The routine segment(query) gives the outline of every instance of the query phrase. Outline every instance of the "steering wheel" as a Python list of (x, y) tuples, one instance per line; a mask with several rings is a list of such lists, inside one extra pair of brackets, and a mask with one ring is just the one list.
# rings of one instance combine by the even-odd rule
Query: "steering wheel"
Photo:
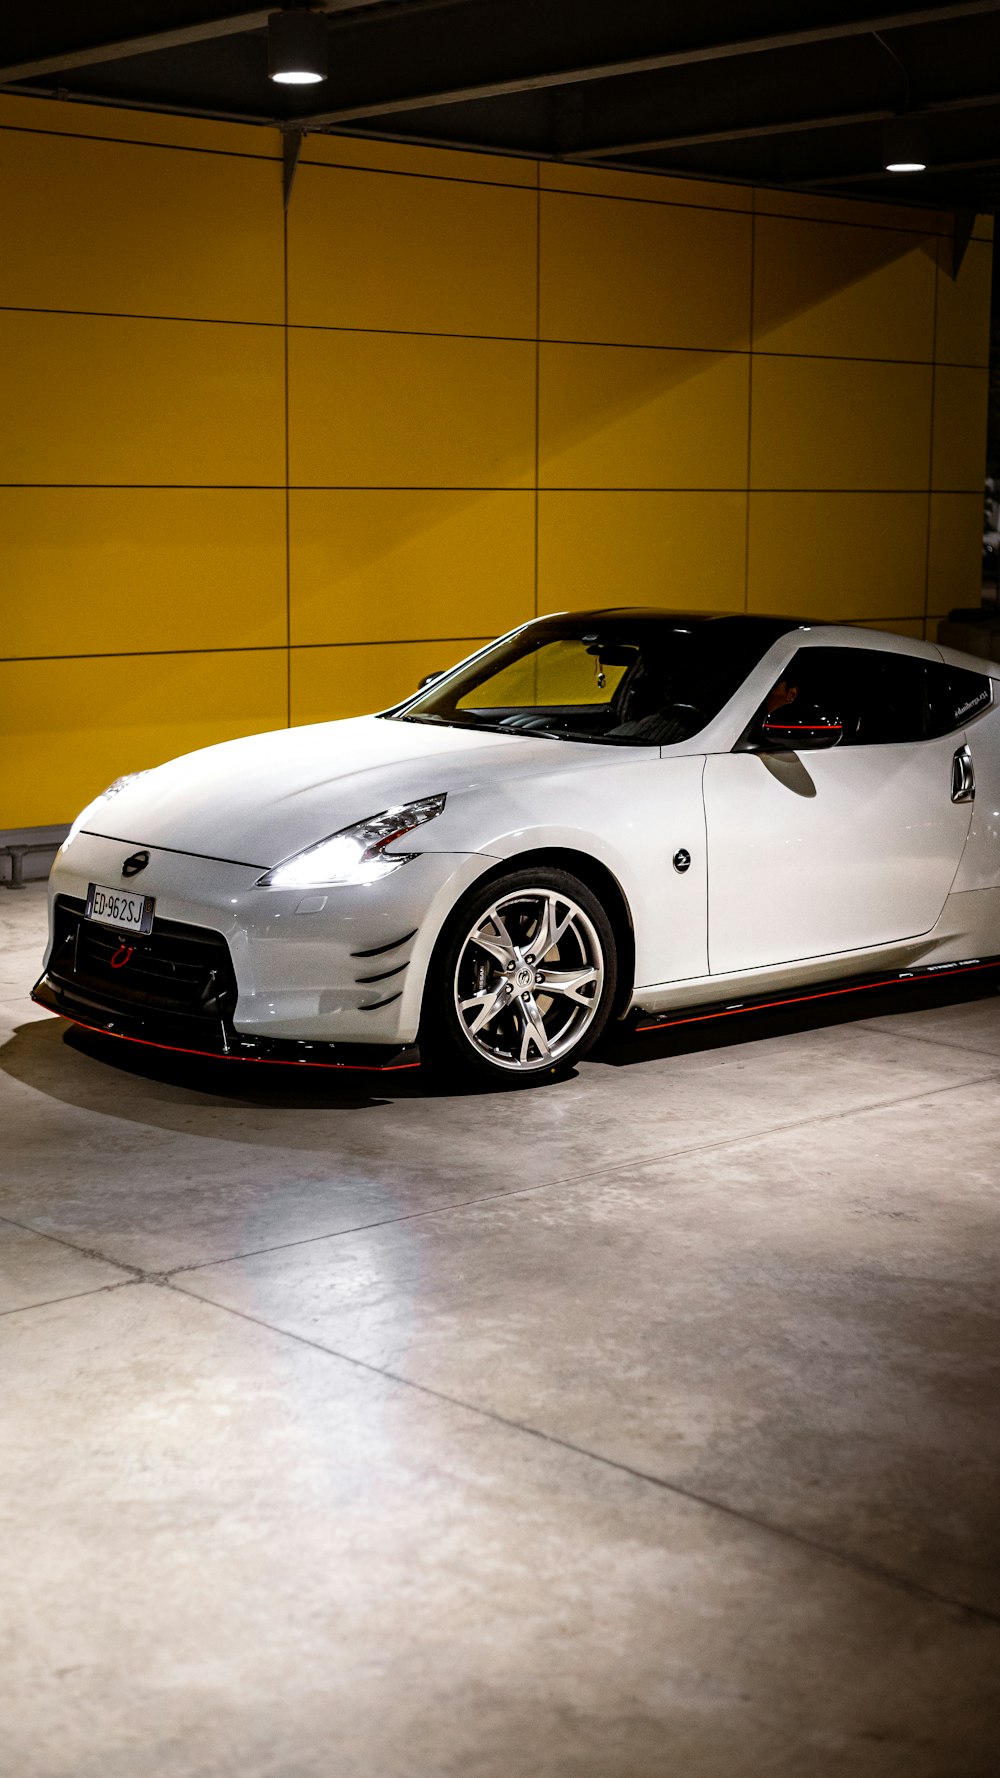
[(695, 703), (685, 700), (674, 700), (665, 706), (663, 713), (665, 717), (672, 717), (686, 729), (685, 738), (696, 733), (705, 726), (706, 718), (703, 709)]

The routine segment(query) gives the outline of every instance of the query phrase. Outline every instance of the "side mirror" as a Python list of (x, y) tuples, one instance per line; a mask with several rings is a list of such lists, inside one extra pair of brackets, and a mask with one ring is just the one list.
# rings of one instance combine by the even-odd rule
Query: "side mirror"
[(761, 729), (761, 735), (764, 743), (787, 751), (820, 750), (836, 746), (843, 736), (843, 723), (841, 717), (827, 712), (816, 705), (798, 701), (787, 705), (765, 716)]
[(419, 691), (424, 689), (431, 683), (441, 676), (445, 669), (438, 669), (422, 677), (419, 681), (416, 689)]

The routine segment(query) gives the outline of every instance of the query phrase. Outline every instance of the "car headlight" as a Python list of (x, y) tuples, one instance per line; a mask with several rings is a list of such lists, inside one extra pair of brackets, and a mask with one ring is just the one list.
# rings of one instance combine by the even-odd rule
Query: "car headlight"
[(70, 828), (63, 846), (67, 845), (76, 837), (84, 823), (95, 809), (147, 773), (150, 768), (126, 774), (117, 778), (101, 793), (89, 803), (76, 817)]
[(442, 793), (384, 811), (338, 832), (282, 862), (258, 879), (257, 886), (285, 888), (324, 887), (362, 884), (379, 880), (411, 860), (416, 854), (407, 852), (389, 853), (386, 848), (409, 832), (439, 815), (445, 806), (446, 794)]

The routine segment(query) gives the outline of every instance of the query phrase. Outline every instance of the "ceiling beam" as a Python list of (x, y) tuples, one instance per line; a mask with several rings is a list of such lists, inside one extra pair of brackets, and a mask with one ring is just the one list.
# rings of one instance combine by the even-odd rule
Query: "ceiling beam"
[[(8, 85), (93, 66), (97, 67), (116, 61), (171, 50), (264, 28), (271, 13), (280, 8), (280, 0), (272, 0), (272, 5), (171, 29), (73, 49), (0, 68), (0, 85)], [(330, 13), (353, 12), (379, 4), (381, 0), (315, 0), (316, 9)]]
[(265, 26), (270, 9), (264, 9), (159, 32), (81, 48), (0, 68), (0, 85), (42, 78), (46, 76), (167, 50), (238, 34)]
[(851, 20), (836, 19), (791, 31), (699, 44), (630, 58), (488, 78), (461, 86), (439, 86), (421, 91), (369, 97), (344, 106), (311, 114), (302, 114), (292, 120), (298, 127), (316, 129), (370, 118), (626, 76), (851, 38), (868, 34), (946, 22), (1000, 11), (1000, 0), (957, 0), (952, 4), (927, 5), (877, 13)]
[(741, 141), (881, 121), (894, 114), (887, 107), (882, 109), (743, 126), (727, 129), (677, 135), (579, 150), (560, 157), (568, 162), (593, 163), (605, 159), (621, 160), (672, 149)]
[[(887, 107), (794, 120), (755, 123), (725, 129), (673, 135), (575, 150), (561, 158), (573, 162), (590, 163), (605, 159), (623, 159), (680, 148), (742, 141), (884, 121), (895, 114), (894, 108)], [(914, 115), (940, 115), (945, 113), (1000, 106), (1000, 91), (946, 99), (925, 101), (914, 108)]]

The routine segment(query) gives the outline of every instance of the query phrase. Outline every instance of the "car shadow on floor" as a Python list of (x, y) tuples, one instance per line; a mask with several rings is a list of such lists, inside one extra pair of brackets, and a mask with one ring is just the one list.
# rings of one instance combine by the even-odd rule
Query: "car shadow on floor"
[[(334, 1071), (322, 1068), (184, 1055), (128, 1042), (51, 1019), (34, 1020), (19, 1026), (0, 1052), (0, 1073), (64, 1102), (93, 1105), (104, 1080), (125, 1079), (203, 1101), (287, 1110), (360, 1111), (401, 1101), (485, 1098), (512, 1091), (544, 1090), (552, 1078), (542, 1074), (527, 1081), (471, 1082), (426, 1066), (389, 1070)], [(712, 1051), (734, 1050), (752, 1043), (995, 997), (997, 983), (993, 978), (913, 982), (769, 1008), (693, 1019), (656, 1031), (638, 1032), (621, 1027), (604, 1039), (593, 1055), (564, 1077), (584, 1083), (593, 1070), (630, 1067)]]
[(335, 1069), (305, 1064), (274, 1064), (234, 1057), (230, 1059), (185, 1054), (104, 1035), (53, 1017), (28, 1021), (16, 1028), (12, 1037), (0, 1050), (0, 1073), (68, 1104), (99, 1104), (96, 1092), (106, 1080), (126, 1080), (216, 1103), (283, 1110), (364, 1110), (402, 1100), (474, 1097), (509, 1090), (506, 1083), (482, 1086), (419, 1065), (397, 1069)]
[(830, 998), (813, 997), (767, 1008), (715, 1012), (689, 1018), (682, 1010), (676, 1016), (678, 1022), (653, 1031), (637, 1031), (605, 1040), (595, 1060), (610, 1066), (623, 1067), (702, 1052), (740, 1047), (745, 1044), (858, 1023), (876, 1018), (885, 1019), (970, 1002), (995, 999), (999, 987), (996, 972), (985, 976), (945, 981), (929, 979), (907, 981), (883, 986), (830, 994)]

